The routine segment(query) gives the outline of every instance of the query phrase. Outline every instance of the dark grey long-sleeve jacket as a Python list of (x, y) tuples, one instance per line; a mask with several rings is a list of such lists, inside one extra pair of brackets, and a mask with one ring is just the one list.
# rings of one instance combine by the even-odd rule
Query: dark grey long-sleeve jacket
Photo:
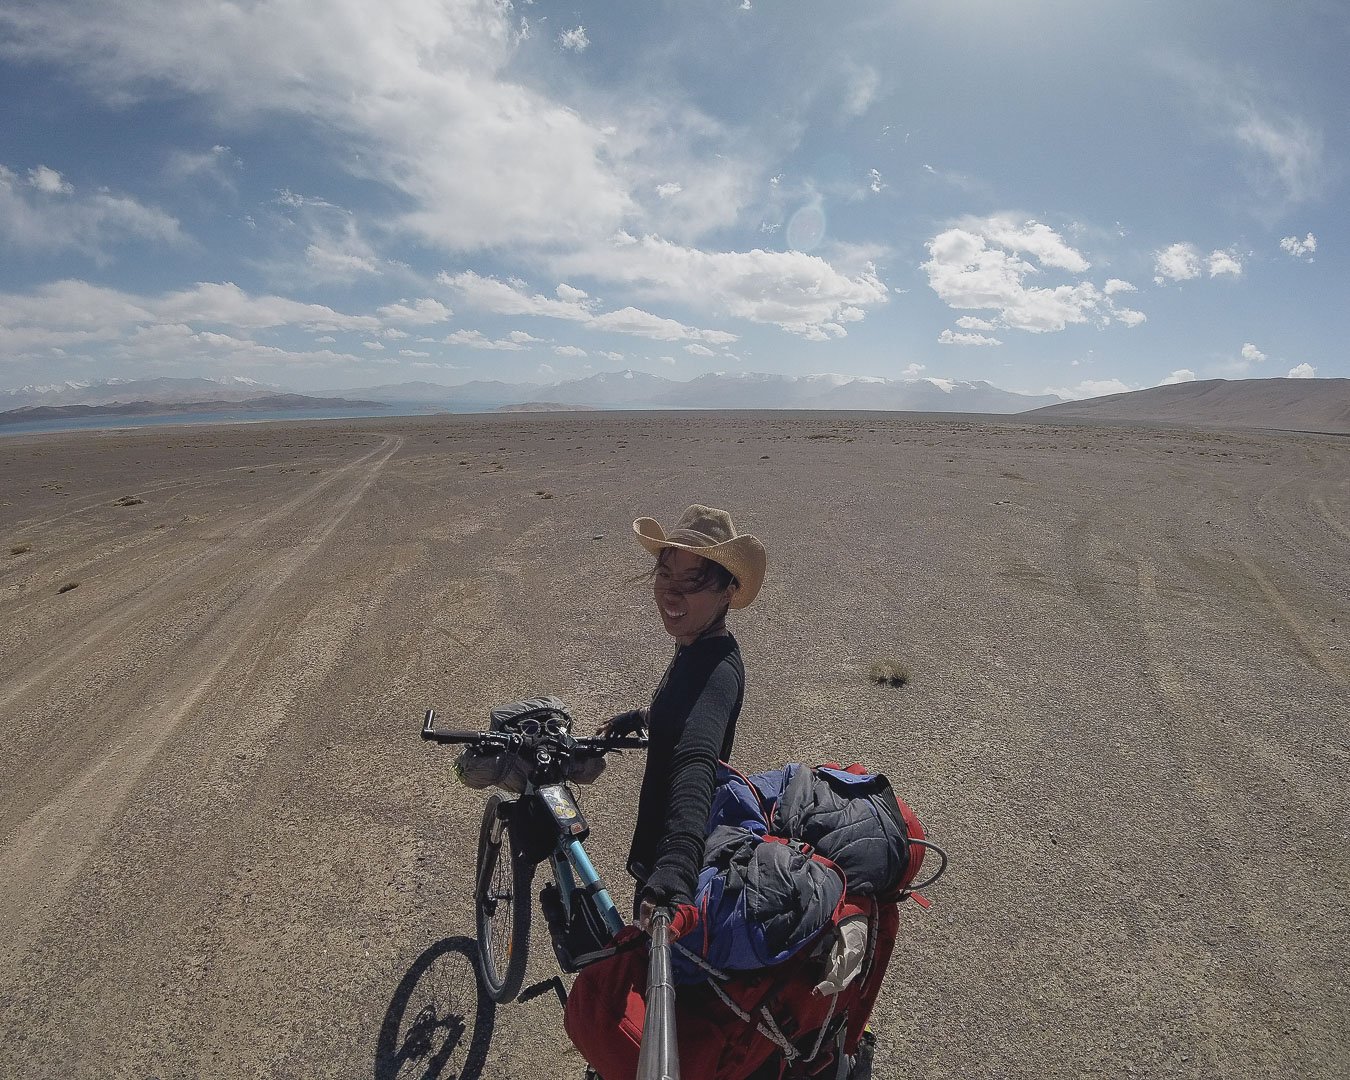
[(704, 859), (704, 847), (717, 761), (730, 758), (744, 693), (744, 669), (736, 639), (729, 634), (704, 638), (678, 649), (652, 700), (648, 730), (650, 738), (628, 866), (645, 897), (664, 903), (689, 903)]

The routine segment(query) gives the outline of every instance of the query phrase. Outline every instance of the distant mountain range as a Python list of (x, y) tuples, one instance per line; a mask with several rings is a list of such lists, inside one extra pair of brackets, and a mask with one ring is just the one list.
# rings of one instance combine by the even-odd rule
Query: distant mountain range
[(1274, 378), (1242, 380), (1207, 380), (1154, 387), (1137, 391), (1051, 405), (1036, 410), (1031, 415), (1038, 418), (1087, 419), (1126, 422), (1153, 421), (1350, 434), (1350, 379), (1306, 379)]
[[(411, 406), (457, 411), (494, 410), (506, 406), (583, 406), (595, 409), (805, 409), (996, 413), (1016, 413), (1060, 400), (1053, 395), (1033, 396), (1004, 391), (988, 383), (931, 379), (901, 380), (828, 374), (800, 376), (713, 373), (683, 382), (629, 369), (550, 384), (475, 381), (452, 386), (426, 382), (411, 382), (335, 390), (327, 398), (355, 399), (403, 407)], [(154, 379), (32, 386), (0, 392), (0, 412), (26, 406), (107, 405), (143, 402), (200, 404), (207, 401), (242, 402), (290, 392), (284, 388), (239, 378), (217, 380), (158, 378)]]
[(461, 409), (472, 407), (493, 409), (530, 402), (585, 406), (602, 409), (804, 409), (998, 413), (1013, 413), (1060, 401), (1055, 395), (1030, 396), (1002, 390), (988, 383), (941, 380), (896, 380), (828, 374), (799, 376), (751, 373), (742, 374), (710, 373), (686, 382), (626, 369), (548, 385), (477, 381), (451, 386), (421, 382), (354, 388), (336, 392), (400, 404), (416, 404)]
[(273, 394), (289, 393), (289, 389), (239, 377), (228, 377), (219, 379), (158, 377), (138, 380), (104, 380), (93, 382), (66, 382), (48, 385), (33, 385), (0, 391), (0, 411), (27, 406), (98, 405), (144, 401), (163, 403), (215, 401), (241, 401)]
[(339, 390), (322, 397), (293, 394), (283, 388), (239, 378), (217, 380), (167, 378), (29, 387), (0, 392), (0, 411), (7, 421), (39, 419), (32, 410), (75, 406), (118, 407), (123, 415), (217, 411), (230, 407), (273, 410), (327, 408), (474, 411), (553, 411), (569, 407), (592, 409), (810, 409), (1026, 414), (1036, 418), (1123, 421), (1162, 421), (1350, 433), (1350, 379), (1209, 380), (1163, 386), (1080, 401), (1061, 402), (1055, 395), (1019, 395), (981, 381), (967, 382), (936, 379), (896, 380), (828, 374), (800, 376), (710, 373), (685, 382), (627, 369), (548, 385), (477, 381), (451, 386), (421, 381)]

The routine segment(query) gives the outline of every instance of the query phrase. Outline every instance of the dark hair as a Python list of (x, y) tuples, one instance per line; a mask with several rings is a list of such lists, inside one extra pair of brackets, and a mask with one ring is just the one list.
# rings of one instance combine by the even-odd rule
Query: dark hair
[[(710, 559), (700, 557), (700, 566), (689, 591), (698, 592), (708, 590), (721, 591), (734, 583), (739, 587), (739, 582), (729, 569)], [(649, 580), (654, 579), (657, 571), (668, 563), (676, 549), (668, 547), (662, 550), (652, 568), (645, 577)]]

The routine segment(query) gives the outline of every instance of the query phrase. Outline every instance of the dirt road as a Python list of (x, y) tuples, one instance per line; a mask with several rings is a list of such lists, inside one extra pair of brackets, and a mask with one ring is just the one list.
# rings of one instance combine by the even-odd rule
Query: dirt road
[[(540, 691), (560, 694), (588, 722), (645, 701), (669, 654), (637, 575), (646, 566), (628, 526), (641, 513), (673, 519), (690, 500), (725, 505), (769, 546), (770, 572), (762, 597), (736, 620), (750, 683), (735, 756), (746, 771), (791, 760), (860, 759), (889, 773), (955, 858), (928, 914), (912, 908), (876, 1020), (880, 1077), (1340, 1077), (1350, 1073), (1350, 488), (1350, 441), (1334, 437), (865, 414), (706, 413), (479, 416), (5, 437), (0, 446), (0, 1075), (22, 1077), (580, 1077), (553, 995), (493, 1010), (479, 1004), (464, 947), (473, 925), (467, 894), (480, 797), (453, 782), (449, 754), (416, 738), (423, 707), (473, 723), (493, 704)], [(627, 757), (586, 794), (593, 854), (617, 891), (641, 762)], [(867, 666), (896, 656), (914, 675), (900, 691), (868, 684)], [(537, 932), (531, 979), (548, 976), (548, 948)]]

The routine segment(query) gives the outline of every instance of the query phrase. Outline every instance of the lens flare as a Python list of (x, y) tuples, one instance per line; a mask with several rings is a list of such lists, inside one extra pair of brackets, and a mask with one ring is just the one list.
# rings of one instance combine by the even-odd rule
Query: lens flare
[(789, 249), (805, 252), (813, 251), (824, 239), (826, 232), (826, 220), (824, 212), (818, 204), (812, 203), (797, 210), (788, 222), (785, 239)]

